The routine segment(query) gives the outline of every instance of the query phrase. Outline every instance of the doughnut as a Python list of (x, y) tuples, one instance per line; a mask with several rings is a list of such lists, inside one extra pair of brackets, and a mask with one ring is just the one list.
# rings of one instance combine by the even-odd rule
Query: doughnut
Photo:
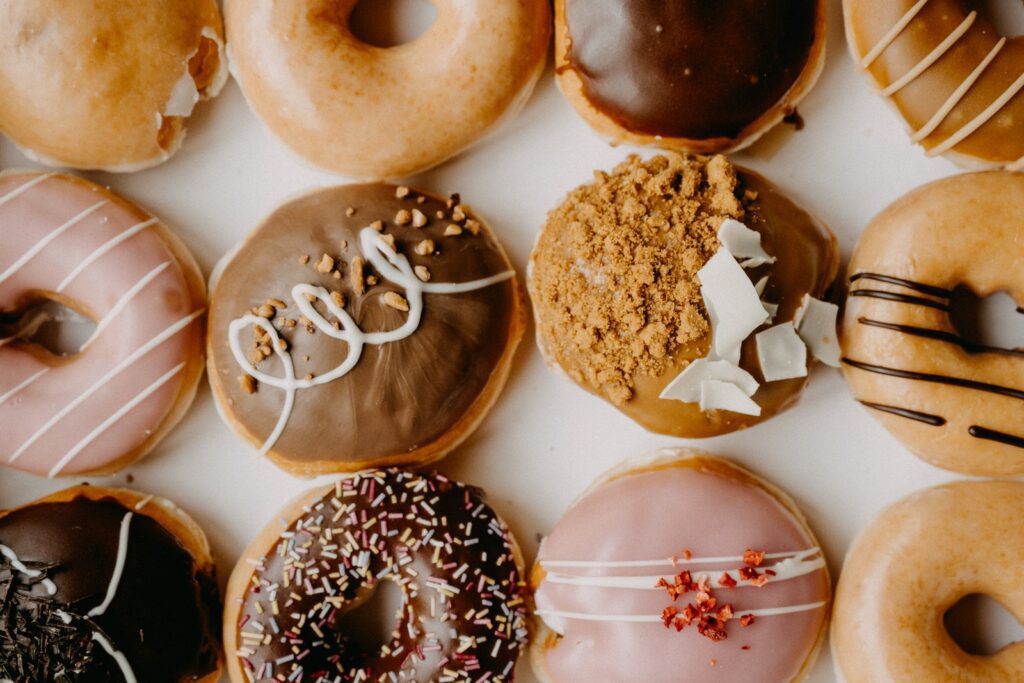
[[(0, 434), (0, 463), (49, 477), (111, 474), (148, 453), (184, 415), (194, 396), (203, 368), (205, 286), (201, 273), (187, 249), (156, 217), (108, 190), (74, 176), (33, 172), (0, 173)], [(36, 306), (47, 301), (57, 302), (94, 322), (95, 330), (78, 352), (64, 358), (19, 335), (17, 319), (30, 319)], [(5, 333), (4, 320), (14, 320), (13, 333)]]
[(983, 347), (962, 337), (950, 318), (950, 300), (955, 288), (965, 286), (981, 298), (1005, 290), (1024, 308), (1024, 174), (990, 171), (947, 178), (912, 191), (879, 214), (864, 231), (849, 265), (849, 290), (841, 337), (844, 371), (853, 394), (899, 440), (921, 458), (937, 466), (962, 473), (983, 476), (1010, 476), (1024, 473), (1024, 350)]
[[(527, 641), (527, 600), (521, 553), (508, 528), (484, 500), (482, 491), (435, 474), (417, 474), (395, 470), (369, 470), (344, 477), (331, 486), (310, 491), (287, 506), (273, 523), (261, 532), (242, 556), (228, 582), (224, 628), (229, 673), (233, 683), (269, 680), (299, 680), (315, 683), (339, 681), (513, 681), (515, 665)], [(377, 648), (358, 642), (358, 624), (344, 622), (354, 609), (373, 610), (380, 603), (369, 603), (384, 580), (396, 583), (403, 597), (391, 638)]]
[(609, 142), (637, 144), (698, 153), (726, 152), (744, 148), (795, 111), (795, 107), (812, 88), (825, 64), (825, 0), (792, 0), (778, 4), (763, 0), (722, 0), (712, 3), (653, 0), (555, 0), (555, 54), (557, 81), (564, 95), (588, 124)]
[(195, 104), (218, 95), (228, 76), (221, 17), (216, 0), (134, 0), (130, 4), (113, 0), (8, 0), (0, 29), (0, 128), (29, 158), (54, 166), (122, 172), (137, 171), (167, 161), (181, 146)]
[[(576, 384), (606, 400), (650, 431), (691, 438), (717, 435), (754, 425), (795, 404), (806, 381), (806, 355), (798, 350), (797, 369), (788, 379), (766, 382), (754, 334), (736, 345), (733, 372), (743, 375), (757, 392), (746, 391), (759, 415), (716, 409), (703, 410), (697, 403), (663, 398), (673, 385), (697, 361), (708, 356), (718, 329), (705, 305), (700, 272), (721, 254), (716, 231), (744, 220), (755, 240), (760, 236), (767, 256), (758, 267), (731, 268), (748, 272), (761, 289), (759, 302), (749, 279), (740, 275), (763, 319), (770, 308), (776, 324), (795, 320), (806, 297), (824, 298), (838, 271), (838, 249), (830, 230), (793, 203), (766, 179), (747, 169), (733, 166), (724, 156), (704, 157), (670, 153), (647, 160), (631, 157), (609, 173), (597, 173), (594, 181), (573, 191), (549, 215), (531, 255), (529, 288), (536, 319), (538, 343), (548, 363), (564, 371)], [(730, 318), (734, 310), (722, 310), (718, 318)], [(738, 310), (731, 297), (726, 308)]]
[(676, 683), (683, 671), (689, 680), (755, 681), (773, 683), (801, 680), (813, 664), (824, 637), (831, 589), (827, 566), (815, 537), (793, 502), (781, 491), (728, 461), (686, 449), (665, 449), (650, 456), (629, 461), (604, 475), (579, 497), (542, 543), (530, 579), (536, 604), (537, 628), (529, 651), (534, 670), (543, 683), (644, 680), (653, 683)]
[(188, 515), (167, 500), (127, 490), (80, 486), (67, 489), (22, 507), (0, 513), (0, 588), (4, 597), (0, 607), (0, 681), (37, 682), (105, 681), (112, 683), (215, 683), (220, 677), (222, 661), (218, 630), (221, 606), (210, 549), (202, 530)]
[(1024, 569), (1018, 559), (1024, 536), (1019, 520), (1024, 512), (1024, 484), (1002, 480), (952, 483), (920, 491), (888, 507), (857, 537), (847, 555), (837, 588), (831, 639), (833, 658), (846, 683), (859, 683), (906, 680), (935, 681), (1007, 681), (1024, 679), (1024, 651), (1016, 644), (989, 656), (975, 656), (962, 651), (944, 627), (944, 614), (964, 597), (975, 594), (989, 595), (1019, 617), (1024, 613)]
[(227, 0), (225, 6), (234, 73), (252, 109), (276, 137), (308, 162), (321, 169), (351, 177), (372, 180), (405, 177), (429, 169), (460, 153), (524, 106), (546, 63), (551, 19), (549, 0), (432, 0), (438, 17), (420, 38), (398, 47), (382, 48), (366, 44), (353, 34), (348, 23), (358, 0), (317, 0), (307, 3), (248, 0)]
[(902, 117), (914, 143), (921, 145), (929, 156), (944, 155), (960, 165), (975, 168), (1024, 168), (1024, 36), (1003, 37), (986, 15), (984, 4), (968, 0), (844, 0), (847, 37), (855, 62)]
[(525, 325), (524, 305), (514, 270), (489, 228), (455, 194), (447, 200), (403, 186), (372, 184), (341, 186), (315, 191), (280, 206), (229, 256), (213, 289), (208, 347), (210, 379), (219, 408), (228, 424), (280, 467), (303, 476), (397, 464), (424, 464), (444, 457), (474, 430), (500, 394)]

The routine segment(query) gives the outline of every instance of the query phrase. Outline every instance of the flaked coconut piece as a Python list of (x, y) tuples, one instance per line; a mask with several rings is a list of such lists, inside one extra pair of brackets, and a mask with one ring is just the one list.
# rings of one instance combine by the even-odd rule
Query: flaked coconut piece
[(838, 342), (837, 327), (838, 305), (805, 295), (794, 319), (797, 332), (815, 358), (832, 367), (840, 367), (840, 350)]
[(738, 387), (747, 397), (752, 396), (757, 391), (759, 384), (751, 374), (734, 364), (723, 360), (710, 360), (706, 358), (700, 358), (691, 362), (660, 394), (660, 398), (677, 400), (686, 403), (700, 402), (702, 381), (713, 380), (731, 383)]
[(733, 383), (716, 380), (703, 380), (700, 386), (700, 407), (701, 411), (718, 410), (724, 410), (736, 413), (757, 416), (761, 414), (761, 407), (744, 393), (742, 389)]
[(769, 317), (751, 281), (724, 244), (698, 273), (702, 293), (712, 324), (712, 357), (720, 359), (737, 358), (739, 348), (744, 340)]
[(756, 337), (757, 350), (762, 373), (766, 382), (770, 382), (807, 376), (807, 347), (797, 334), (793, 322), (787, 322), (775, 326), (761, 332)]
[(721, 225), (718, 232), (719, 241), (736, 259), (740, 261), (743, 268), (753, 268), (761, 265), (775, 263), (777, 259), (768, 255), (761, 245), (761, 234), (749, 228), (741, 222), (728, 217)]

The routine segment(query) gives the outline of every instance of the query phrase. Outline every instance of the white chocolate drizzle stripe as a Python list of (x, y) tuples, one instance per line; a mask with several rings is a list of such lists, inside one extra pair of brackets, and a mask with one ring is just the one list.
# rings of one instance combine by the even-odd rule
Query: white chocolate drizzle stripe
[[(21, 561), (12, 549), (4, 545), (0, 544), (0, 553), (7, 559), (14, 570), (30, 578), (37, 578), (42, 576), (42, 571), (30, 569)], [(57, 588), (53, 581), (47, 578), (43, 578), (41, 582), (48, 594), (52, 596), (57, 593)]]
[(52, 231), (44, 237), (18, 259), (0, 275), (0, 284), (13, 275), (63, 233), (74, 226), (108, 202), (104, 200), (84, 210)]
[(957, 88), (929, 121), (912, 136), (912, 141), (916, 143), (921, 141), (928, 137), (946, 118), (958, 104), (995, 58), (1007, 42), (1007, 38), (1003, 37), (996, 44), (970, 75)]
[(93, 263), (120, 244), (158, 222), (157, 218), (152, 218), (146, 221), (136, 224), (105, 243), (80, 262), (59, 284), (55, 291), (59, 294), (87, 268)]
[(121, 671), (126, 683), (137, 683), (134, 673), (126, 657), (120, 651), (116, 650), (107, 638), (98, 631), (94, 631), (92, 635), (92, 639), (100, 644), (105, 651), (114, 659)]
[(86, 348), (101, 335), (101, 334), (111, 323), (144, 288), (163, 271), (172, 264), (167, 260), (149, 272), (127, 291), (121, 297), (99, 323), (91, 336), (82, 346), (82, 351)]
[(8, 458), (8, 462), (12, 463), (51, 428), (79, 405), (99, 390), (108, 382), (133, 364), (143, 356), (185, 328), (204, 313), (206, 309), (200, 309), (174, 323), (162, 332), (140, 347), (107, 373), (80, 395), (69, 403), (41, 427)]
[[(744, 556), (710, 556), (712, 557), (668, 558), (653, 560), (592, 561), (584, 560), (541, 560), (541, 566), (548, 568), (616, 568), (673, 566), (714, 563), (743, 563)], [(808, 557), (821, 551), (816, 547), (807, 550), (787, 552), (766, 553), (764, 559), (782, 559), (807, 556)]]
[[(279, 335), (275, 327), (265, 319), (249, 314), (232, 321), (229, 326), (229, 346), (241, 370), (261, 383), (286, 391), (285, 401), (277, 422), (258, 453), (263, 456), (274, 446), (286, 427), (294, 406), (297, 391), (329, 383), (346, 375), (359, 361), (365, 345), (382, 345), (404, 339), (412, 335), (419, 326), (424, 307), (423, 297), (424, 293), (455, 294), (474, 291), (514, 278), (514, 271), (506, 271), (490, 277), (461, 283), (425, 283), (418, 278), (407, 258), (396, 252), (372, 227), (360, 230), (360, 251), (382, 278), (399, 285), (404, 289), (409, 309), (405, 323), (392, 331), (364, 333), (354, 319), (334, 302), (326, 288), (297, 283), (292, 289), (291, 297), (304, 316), (323, 334), (348, 343), (346, 359), (331, 371), (311, 379), (296, 380), (293, 361), (289, 352), (282, 349)], [(241, 332), (251, 326), (260, 327), (269, 335), (274, 354), (280, 359), (284, 369), (284, 377), (273, 376), (254, 368), (241, 348)], [(311, 300), (320, 300), (341, 326), (337, 329), (314, 308)]]
[(1012, 99), (1024, 88), (1024, 74), (1021, 74), (1008, 88), (1003, 94), (981, 113), (940, 144), (927, 151), (927, 157), (935, 156), (945, 153), (967, 138), (985, 124), (993, 117)]
[(977, 11), (971, 11), (961, 24), (955, 29), (926, 56), (901, 78), (882, 90), (882, 95), (891, 96), (916, 79), (947, 52), (972, 26), (977, 16)]
[(44, 368), (29, 377), (19, 384), (17, 385), (7, 392), (0, 396), (0, 405), (1, 405), (24, 389), (29, 386), (48, 372), (51, 368)]
[(866, 68), (872, 64), (897, 38), (924, 7), (929, 0), (919, 0), (916, 4), (909, 9), (904, 15), (879, 41), (864, 57), (861, 61), (861, 67)]
[[(540, 617), (586, 621), (633, 623), (663, 623), (663, 617), (659, 615), (648, 614), (632, 615), (615, 615), (579, 612), (571, 612), (552, 610), (536, 610), (535, 614)], [(777, 616), (810, 611), (824, 607), (827, 603), (823, 601), (798, 605), (750, 610), (735, 610), (735, 614), (739, 617), (746, 616), (762, 617)]]
[(92, 431), (67, 452), (54, 466), (48, 473), (49, 479), (58, 476), (63, 469), (88, 446), (119, 420), (140, 404), (184, 369), (186, 364), (182, 363), (162, 376), (136, 396), (120, 408)]
[(118, 549), (115, 563), (105, 597), (102, 603), (93, 608), (87, 613), (88, 618), (104, 614), (116, 595), (119, 585), (127, 556), (129, 532), (133, 513), (128, 511), (124, 516), (120, 524)]
[(54, 173), (46, 173), (24, 183), (0, 197), (0, 206), (1, 206), (21, 195), (47, 179), (53, 177)]

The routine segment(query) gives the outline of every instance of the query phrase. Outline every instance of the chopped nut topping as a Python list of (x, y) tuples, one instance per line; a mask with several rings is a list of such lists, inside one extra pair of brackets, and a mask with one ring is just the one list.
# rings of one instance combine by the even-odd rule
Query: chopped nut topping
[(384, 303), (388, 306), (395, 309), (406, 312), (410, 310), (409, 305), (405, 298), (400, 295), (396, 292), (388, 291), (382, 297)]
[(371, 274), (366, 277), (366, 281), (367, 285), (372, 286), (378, 284), (379, 280), (377, 276)]
[(402, 226), (409, 225), (412, 220), (412, 216), (411, 212), (405, 209), (397, 211), (394, 221), (397, 225)]
[(283, 338), (278, 338), (278, 346), (281, 351), (287, 351), (289, 347), (287, 340)]
[(308, 263), (310, 259), (309, 255), (304, 254), (304, 255), (299, 256), (298, 260), (300, 264), (304, 265)]
[(397, 186), (395, 194), (396, 198), (403, 199), (410, 195), (411, 191), (409, 187), (405, 186)]
[(311, 373), (307, 373), (304, 378), (306, 381), (310, 381), (314, 379), (314, 375)]
[(348, 241), (344, 239), (343, 238), (340, 242), (340, 249), (343, 251), (347, 250), (348, 246)]
[(260, 317), (267, 319), (270, 319), (274, 317), (276, 313), (276, 309), (269, 304), (264, 304), (258, 308), (256, 314)]
[(381, 232), (384, 228), (383, 220), (376, 220), (370, 224), (369, 227), (377, 232)]
[(334, 259), (324, 252), (316, 266), (316, 270), (321, 273), (329, 273), (334, 267)]
[(417, 244), (414, 250), (417, 255), (424, 256), (434, 253), (435, 245), (434, 240), (426, 239)]
[(311, 303), (315, 302), (318, 298), (313, 294), (307, 293), (303, 296)]
[(426, 282), (430, 281), (431, 275), (427, 267), (420, 265), (414, 266), (414, 271), (416, 275), (421, 281)]
[(427, 216), (423, 212), (418, 209), (414, 209), (412, 212), (412, 223), (415, 228), (421, 228), (425, 226), (428, 221)]
[(463, 206), (461, 204), (454, 207), (452, 211), (452, 219), (457, 222), (463, 222), (467, 217)]
[(416, 202), (419, 204), (422, 204), (426, 202), (426, 197), (422, 195), (418, 195), (416, 198)]
[(349, 275), (351, 285), (353, 289), (357, 294), (361, 294), (365, 293), (364, 269), (365, 265), (363, 258), (357, 256), (352, 259)]
[(457, 236), (463, 234), (463, 229), (458, 225), (453, 223), (448, 225), (445, 229), (444, 236)]
[(283, 322), (284, 327), (288, 328), (292, 328), (296, 327), (297, 323), (297, 321), (293, 319), (285, 319)]
[(352, 207), (348, 207), (346, 210), (346, 216), (351, 218), (351, 217), (355, 216), (356, 212), (356, 209)]
[(390, 234), (385, 234), (380, 237), (393, 251), (396, 247), (396, 244), (394, 235)]
[(437, 210), (435, 213), (435, 217), (439, 220), (443, 220), (446, 216), (445, 212), (441, 210)]
[(478, 235), (481, 230), (481, 225), (479, 221), (472, 219), (468, 219), (464, 225), (465, 229), (473, 235)]
[(283, 301), (279, 299), (274, 298), (272, 299), (268, 299), (266, 303), (271, 306), (278, 309), (283, 309), (287, 308), (287, 304)]
[(335, 279), (341, 279), (342, 276), (340, 271), (335, 269), (332, 273), (332, 277)]
[(241, 387), (246, 393), (251, 394), (256, 393), (258, 387), (255, 378), (247, 374), (239, 376), (239, 380)]
[(339, 308), (344, 308), (346, 303), (344, 296), (340, 293), (336, 291), (332, 291), (330, 294), (330, 297), (333, 303)]

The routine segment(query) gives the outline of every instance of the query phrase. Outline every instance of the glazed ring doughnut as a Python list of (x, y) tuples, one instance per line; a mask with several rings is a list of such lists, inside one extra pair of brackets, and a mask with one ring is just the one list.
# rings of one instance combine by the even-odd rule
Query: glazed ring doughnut
[(404, 45), (384, 49), (363, 43), (352, 33), (348, 22), (358, 0), (319, 0), (303, 3), (282, 1), (228, 0), (225, 5), (234, 72), (251, 107), (281, 141), (316, 167), (348, 176), (373, 180), (403, 177), (428, 169), (461, 152), (524, 105), (544, 67), (551, 29), (549, 0), (431, 0), (437, 9), (437, 20), (421, 37)]
[(535, 672), (544, 683), (572, 683), (578, 681), (636, 681), (672, 683), (685, 679), (784, 683), (805, 678), (824, 639), (831, 589), (827, 568), (819, 545), (795, 504), (780, 490), (727, 461), (686, 449), (665, 449), (648, 457), (629, 461), (607, 473), (582, 494), (541, 544), (531, 577), (538, 619), (530, 654)]
[(897, 681), (958, 681), (969, 683), (1024, 680), (1024, 650), (1019, 642), (986, 657), (963, 652), (943, 626), (945, 613), (965, 596), (980, 594), (994, 598), (1020, 619), (1024, 617), (1024, 568), (1019, 559), (1024, 543), (1024, 529), (1019, 522), (1024, 514), (1024, 485), (1018, 482), (988, 481), (980, 482), (959, 482), (921, 491), (889, 507), (856, 538), (848, 554), (838, 583), (831, 635), (832, 650), (837, 669), (848, 683), (883, 683)]
[(1024, 472), (1024, 351), (977, 346), (959, 336), (950, 318), (949, 305), (954, 288), (964, 285), (981, 298), (1005, 290), (1024, 308), (1024, 174), (994, 171), (952, 177), (924, 186), (903, 197), (876, 217), (864, 232), (849, 265), (850, 286), (841, 339), (845, 375), (854, 394), (907, 447), (932, 464), (966, 474), (1003, 477)]
[[(392, 471), (367, 471), (346, 477), (330, 487), (312, 490), (291, 503), (260, 533), (240, 559), (228, 583), (224, 627), (229, 672), (233, 683), (276, 680), (329, 681), (513, 681), (515, 665), (527, 641), (527, 609), (522, 557), (509, 529), (485, 502), (481, 491), (437, 475)], [(358, 623), (343, 624), (345, 615), (371, 600), (383, 580), (396, 583), (402, 593), (402, 603), (391, 639), (379, 647), (359, 642)]]
[(134, 0), (128, 3), (111, 0), (12, 0), (4, 3), (0, 31), (0, 128), (30, 157), (48, 165), (119, 172), (135, 171), (163, 162), (175, 153), (184, 139), (186, 123), (198, 101), (217, 96), (228, 76), (221, 17), (216, 0)]
[(1002, 37), (977, 4), (968, 0), (844, 0), (847, 37), (855, 61), (864, 69), (884, 97), (888, 98), (910, 129), (913, 141), (923, 146), (929, 156), (944, 155), (967, 167), (1005, 167), (1011, 170), (1024, 168), (1024, 36)]
[[(183, 244), (154, 216), (100, 186), (72, 176), (31, 172), (8, 172), (0, 175), (0, 338), (0, 463), (40, 475), (59, 476), (112, 473), (146, 454), (179, 421), (192, 401), (203, 370), (203, 314), (205, 310), (205, 284), (197, 265)], [(95, 331), (77, 354), (61, 358), (19, 334), (25, 321), (46, 301), (57, 301), (96, 323)], [(13, 332), (4, 335), (5, 321), (13, 321)]]
[(0, 515), (0, 586), (5, 597), (0, 608), (0, 680), (24, 682), (103, 681), (114, 683), (213, 683), (219, 680), (223, 661), (218, 630), (221, 604), (210, 547), (202, 530), (188, 515), (169, 501), (128, 490), (79, 485)]

